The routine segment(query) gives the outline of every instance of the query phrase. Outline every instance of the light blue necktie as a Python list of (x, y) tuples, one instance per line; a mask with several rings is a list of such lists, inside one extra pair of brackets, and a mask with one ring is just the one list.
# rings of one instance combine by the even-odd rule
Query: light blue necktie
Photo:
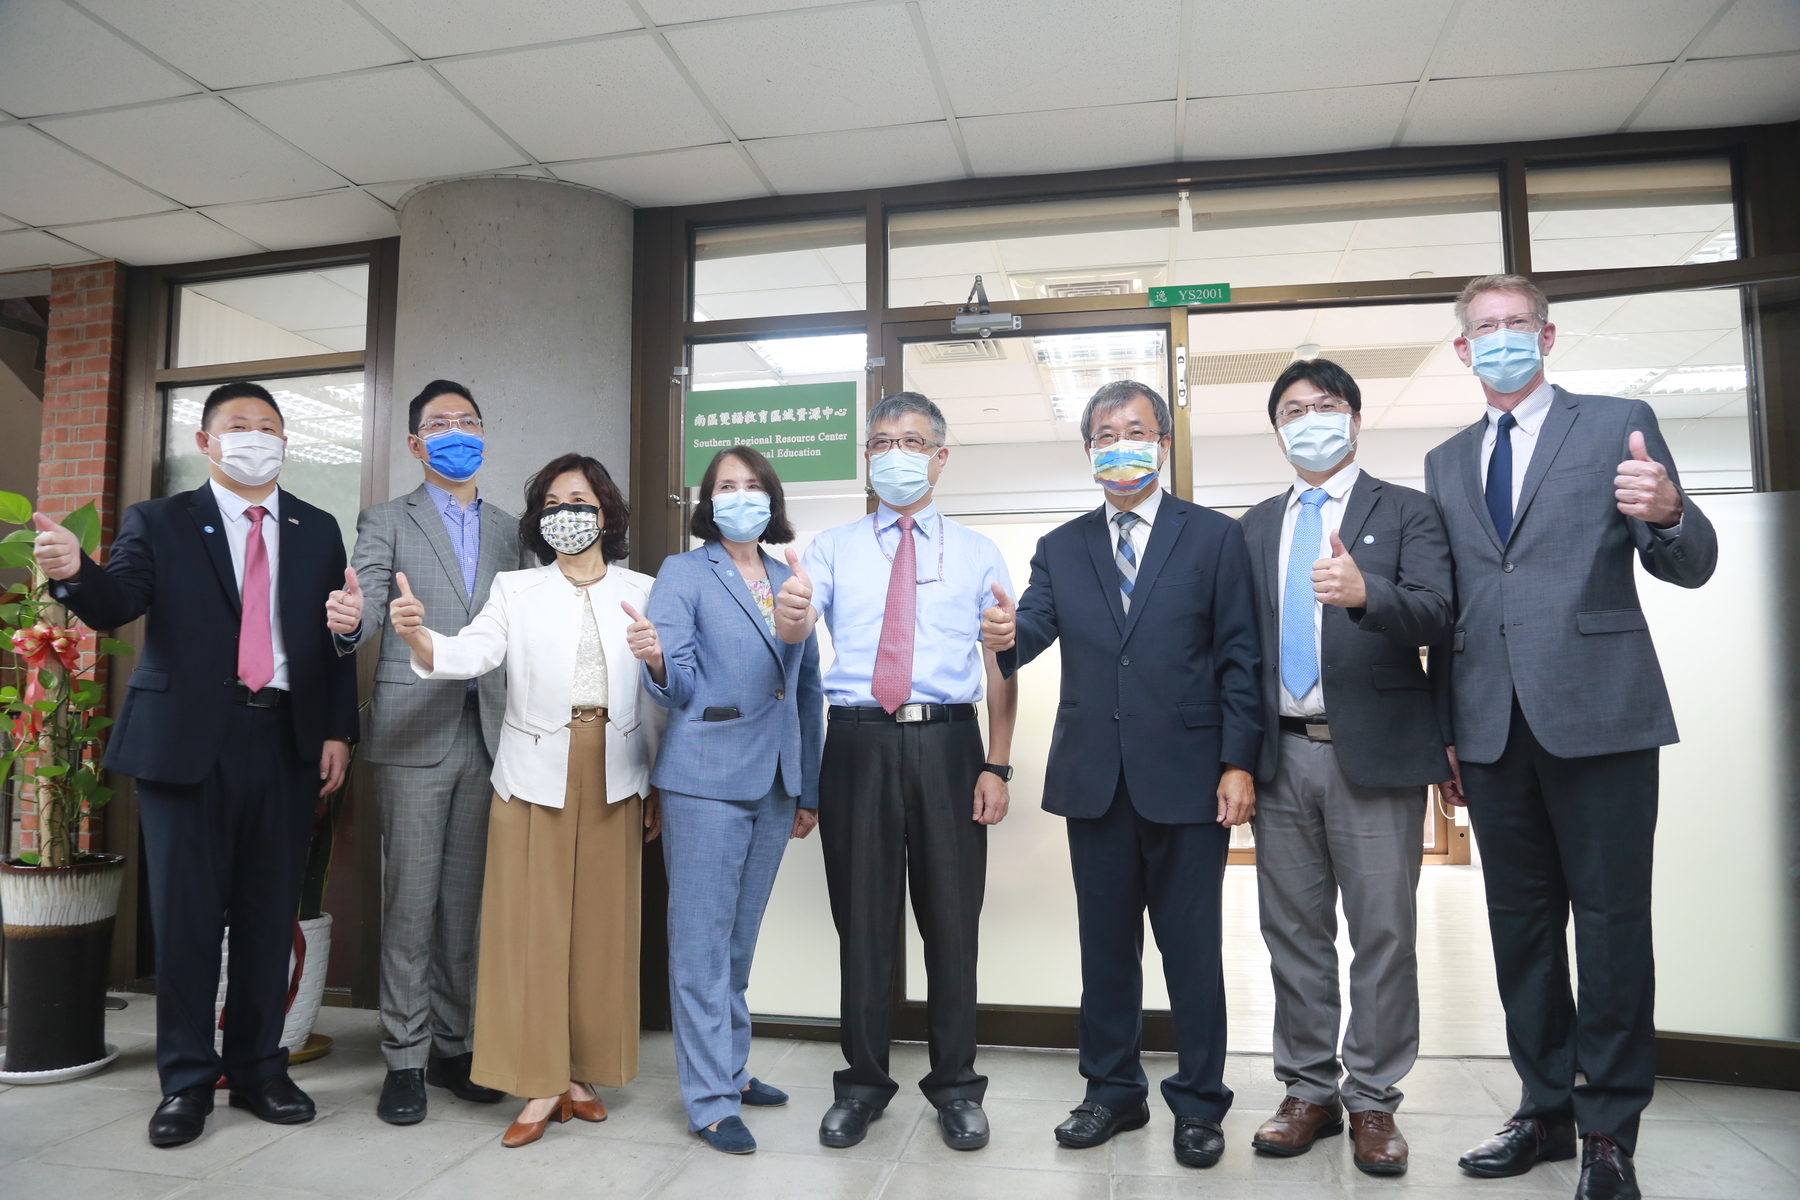
[(1138, 565), (1131, 539), (1131, 531), (1141, 519), (1136, 513), (1122, 512), (1113, 517), (1119, 533), (1115, 559), (1119, 577), (1123, 611), (1129, 612)]
[(1313, 563), (1319, 558), (1322, 529), (1321, 507), (1329, 495), (1323, 488), (1312, 488), (1300, 494), (1301, 507), (1295, 521), (1285, 579), (1281, 634), (1280, 671), (1283, 686), (1297, 700), (1303, 698), (1318, 681), (1319, 673), (1314, 621), (1316, 598), (1311, 577)]

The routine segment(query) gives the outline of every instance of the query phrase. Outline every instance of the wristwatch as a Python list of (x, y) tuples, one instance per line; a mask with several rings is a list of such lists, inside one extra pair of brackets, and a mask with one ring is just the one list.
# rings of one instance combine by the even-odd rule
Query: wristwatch
[(991, 772), (1000, 777), (1003, 781), (1010, 782), (1013, 774), (1013, 768), (1009, 765), (998, 765), (990, 763), (983, 763), (982, 772)]

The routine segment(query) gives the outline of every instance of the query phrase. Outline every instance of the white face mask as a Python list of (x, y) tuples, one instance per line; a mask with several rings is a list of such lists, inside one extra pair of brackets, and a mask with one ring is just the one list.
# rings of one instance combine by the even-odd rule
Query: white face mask
[(261, 486), (274, 480), (281, 470), (285, 455), (285, 441), (276, 435), (258, 431), (241, 431), (209, 435), (222, 448), (218, 463), (221, 470), (233, 480), (246, 486)]
[(1354, 448), (1351, 414), (1335, 412), (1309, 412), (1281, 427), (1278, 431), (1290, 462), (1303, 469), (1319, 472), (1330, 470), (1344, 460)]

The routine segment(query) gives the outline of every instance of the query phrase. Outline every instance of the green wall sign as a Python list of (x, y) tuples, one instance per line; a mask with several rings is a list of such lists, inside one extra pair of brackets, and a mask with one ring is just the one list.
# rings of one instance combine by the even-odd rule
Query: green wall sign
[(1153, 287), (1148, 290), (1148, 305), (1154, 307), (1166, 307), (1230, 303), (1231, 297), (1229, 283), (1218, 284)]
[(697, 487), (717, 451), (737, 445), (751, 446), (767, 457), (785, 483), (855, 480), (857, 476), (856, 444), (857, 402), (855, 382), (839, 382), (772, 387), (738, 388), (689, 392), (685, 402), (685, 485)]

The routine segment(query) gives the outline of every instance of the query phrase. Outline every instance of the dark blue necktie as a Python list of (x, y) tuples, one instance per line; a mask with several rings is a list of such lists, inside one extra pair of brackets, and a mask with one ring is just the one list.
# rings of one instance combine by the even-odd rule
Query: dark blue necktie
[(1517, 423), (1512, 413), (1505, 413), (1498, 419), (1495, 441), (1488, 464), (1485, 491), (1486, 506), (1496, 532), (1503, 545), (1508, 542), (1513, 524), (1513, 459), (1510, 432)]

